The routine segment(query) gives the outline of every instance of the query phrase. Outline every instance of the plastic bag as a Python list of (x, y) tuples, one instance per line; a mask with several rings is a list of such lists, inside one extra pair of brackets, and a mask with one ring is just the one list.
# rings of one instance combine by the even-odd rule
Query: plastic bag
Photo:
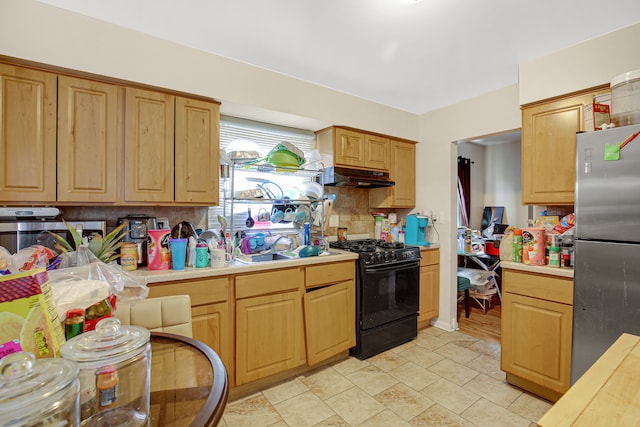
[[(116, 296), (118, 300), (130, 303), (145, 299), (148, 295), (148, 287), (142, 282), (126, 272), (117, 263), (106, 264), (98, 260), (88, 248), (83, 245), (77, 251), (65, 253), (62, 262), (62, 266), (73, 265), (68, 267), (50, 271), (49, 276), (56, 304), (60, 313), (60, 306), (75, 308), (79, 307), (84, 308), (96, 303), (105, 298), (104, 288), (107, 296)], [(65, 317), (66, 309), (61, 317)]]

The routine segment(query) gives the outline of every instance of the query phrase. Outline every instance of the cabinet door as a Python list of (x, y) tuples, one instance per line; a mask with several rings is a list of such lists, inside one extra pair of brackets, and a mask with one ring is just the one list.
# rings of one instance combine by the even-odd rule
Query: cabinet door
[(125, 202), (173, 202), (174, 198), (174, 96), (166, 94), (133, 88), (126, 88), (125, 140)]
[(231, 325), (229, 321), (229, 302), (222, 302), (220, 303), (203, 305), (192, 307), (192, 316), (193, 338), (198, 340), (206, 344), (214, 350), (221, 358), (231, 378), (233, 371), (233, 357), (231, 345)]
[(355, 346), (355, 287), (354, 280), (350, 280), (338, 284), (309, 291), (304, 296), (305, 325), (307, 341), (307, 357), (309, 365), (313, 365), (350, 348)]
[(339, 128), (335, 128), (335, 134), (334, 161), (335, 165), (348, 166), (356, 166), (361, 167), (364, 165), (365, 151), (365, 145), (364, 134), (359, 132)]
[(420, 306), (418, 322), (428, 322), (439, 315), (439, 264), (435, 265), (421, 266), (420, 273)]
[(219, 170), (217, 166), (219, 162), (219, 105), (215, 103), (177, 97), (176, 102), (175, 145), (175, 201), (205, 204), (213, 206), (219, 204), (219, 186), (218, 182)]
[(56, 202), (56, 75), (44, 72), (0, 64), (0, 202)]
[(389, 170), (391, 179), (395, 182), (395, 186), (391, 187), (379, 188), (369, 190), (369, 203), (370, 207), (383, 208), (415, 208), (416, 177), (416, 163), (415, 144), (406, 142), (391, 140), (390, 145), (391, 153), (390, 157), (391, 161)]
[(286, 293), (255, 297), (236, 301), (236, 384), (239, 385), (262, 378), (305, 364), (304, 333), (303, 324), (302, 301), (301, 294), (296, 291)]
[(119, 106), (118, 87), (110, 84), (63, 76), (58, 77), (58, 143), (57, 147), (58, 159), (58, 201), (71, 202), (115, 202), (117, 193), (117, 153), (119, 148), (118, 121), (122, 110)]
[(572, 331), (572, 306), (505, 292), (503, 296), (503, 308), (501, 324), (501, 370), (517, 376), (558, 393), (564, 393), (570, 386), (571, 343)]
[(523, 204), (550, 205), (574, 204), (575, 168), (575, 134), (583, 128), (583, 105), (593, 102), (593, 96), (608, 90), (593, 91), (523, 108), (522, 113), (522, 196)]
[(364, 159), (362, 166), (368, 169), (373, 169), (385, 171), (389, 171), (390, 165), (390, 153), (389, 140), (388, 138), (375, 135), (371, 135), (365, 134), (364, 136), (365, 146)]

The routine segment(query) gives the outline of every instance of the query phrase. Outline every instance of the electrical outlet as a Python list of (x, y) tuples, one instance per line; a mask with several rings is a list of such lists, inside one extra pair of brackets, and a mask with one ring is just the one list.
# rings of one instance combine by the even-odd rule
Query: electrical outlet
[(339, 216), (337, 215), (330, 215), (329, 220), (329, 226), (332, 227), (338, 227), (339, 225)]

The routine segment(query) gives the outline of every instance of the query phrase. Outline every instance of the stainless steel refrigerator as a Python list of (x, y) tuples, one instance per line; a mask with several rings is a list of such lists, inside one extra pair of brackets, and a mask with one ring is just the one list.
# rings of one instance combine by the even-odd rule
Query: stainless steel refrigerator
[(571, 374), (571, 384), (578, 380), (582, 375), (623, 332), (640, 335), (640, 136), (630, 142), (620, 150), (616, 161), (615, 146), (640, 130), (640, 126), (636, 125), (607, 130), (578, 134), (576, 142), (575, 237), (573, 331)]

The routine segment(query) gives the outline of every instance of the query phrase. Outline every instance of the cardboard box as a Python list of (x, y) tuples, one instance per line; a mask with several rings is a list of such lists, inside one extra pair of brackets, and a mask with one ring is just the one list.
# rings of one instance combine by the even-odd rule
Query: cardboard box
[[(52, 294), (47, 271), (43, 268), (40, 268), (10, 275), (0, 276), (0, 343), (5, 351), (12, 352), (16, 349), (33, 353), (36, 358), (58, 357), (60, 347), (65, 341), (64, 335)], [(16, 348), (16, 343), (20, 348)]]
[(606, 104), (593, 103), (584, 105), (583, 115), (584, 119), (584, 131), (590, 131), (601, 130), (601, 125), (611, 123), (610, 112), (610, 106)]

